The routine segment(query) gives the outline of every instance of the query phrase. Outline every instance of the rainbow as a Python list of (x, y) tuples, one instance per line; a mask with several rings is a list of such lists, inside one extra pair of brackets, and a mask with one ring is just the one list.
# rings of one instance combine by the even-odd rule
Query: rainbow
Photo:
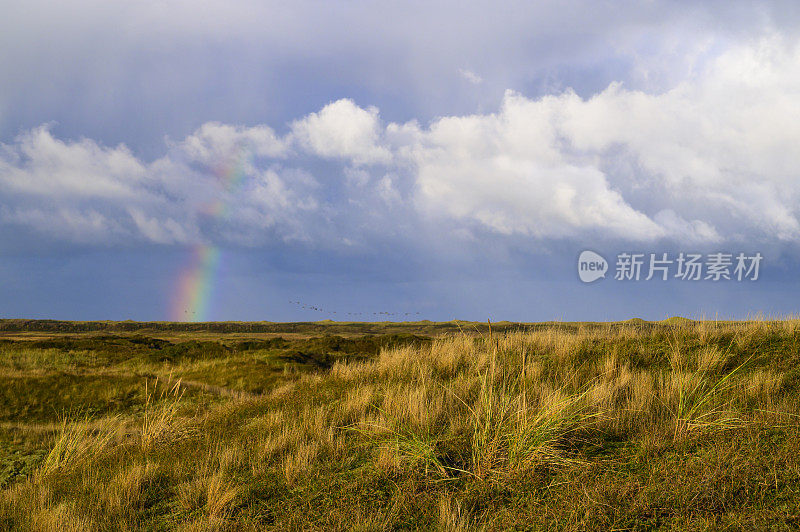
[[(181, 271), (175, 284), (176, 290), (172, 296), (171, 321), (208, 321), (213, 300), (214, 289), (218, 282), (219, 267), (222, 261), (223, 251), (217, 246), (207, 243), (199, 243), (193, 247), (186, 265)], [(213, 168), (213, 173), (217, 178), (221, 186), (220, 194), (215, 200), (203, 206), (199, 211), (198, 215), (218, 220), (227, 218), (231, 206), (230, 197), (240, 189), (246, 178), (251, 152), (242, 145), (235, 149), (233, 154), (220, 164)]]

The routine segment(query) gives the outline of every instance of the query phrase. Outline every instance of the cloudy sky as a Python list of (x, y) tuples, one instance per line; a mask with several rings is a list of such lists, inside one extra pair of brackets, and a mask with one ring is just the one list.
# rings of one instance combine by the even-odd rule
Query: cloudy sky
[[(0, 11), (0, 317), (80, 319), (293, 320), (343, 319), (608, 320), (634, 317), (783, 315), (800, 311), (800, 9), (795, 2), (507, 2), (288, 2), (240, 1), (48, 2), (11, 0)], [(731, 280), (661, 278), (633, 280), (614, 280), (619, 254), (719, 254), (732, 254)], [(577, 255), (588, 248), (608, 259), (609, 274), (591, 284), (579, 281)], [(763, 256), (757, 280), (733, 276), (738, 253)]]

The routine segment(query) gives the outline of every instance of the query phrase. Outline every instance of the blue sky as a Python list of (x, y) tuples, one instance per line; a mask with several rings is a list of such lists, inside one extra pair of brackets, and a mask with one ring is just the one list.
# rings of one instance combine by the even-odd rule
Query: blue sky
[[(169, 319), (252, 320), (381, 319), (387, 311), (393, 319), (604, 320), (634, 317), (783, 315), (797, 312), (800, 227), (800, 9), (792, 2), (554, 2), (550, 3), (364, 2), (11, 2), (4, 4), (0, 21), (0, 262), (0, 316), (72, 319)], [(761, 253), (764, 257), (757, 281), (615, 281), (615, 256), (625, 253)], [(609, 260), (612, 274), (589, 285), (579, 282), (576, 261), (581, 250), (594, 249)], [(187, 275), (203, 303), (184, 301)], [(213, 261), (194, 263), (197, 250), (212, 250)]]

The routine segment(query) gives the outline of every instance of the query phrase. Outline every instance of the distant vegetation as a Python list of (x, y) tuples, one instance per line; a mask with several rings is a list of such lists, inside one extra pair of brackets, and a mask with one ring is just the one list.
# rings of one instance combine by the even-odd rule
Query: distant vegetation
[(3, 321), (0, 326), (10, 338), (0, 341), (0, 529), (5, 530), (301, 530), (486, 529), (631, 530), (661, 528), (690, 529), (797, 529), (800, 525), (800, 321), (700, 322), (676, 318), (660, 322), (541, 324), (412, 323), (190, 324), (95, 322)]
[[(448, 322), (417, 321), (401, 322), (353, 322), (328, 320), (311, 322), (199, 322), (83, 321), (0, 319), (0, 333), (40, 333), (63, 334), (90, 333), (156, 334), (161, 333), (262, 334), (281, 335), (375, 335), (401, 333), (435, 336), (445, 334), (487, 334), (489, 329), (489, 323), (453, 320)], [(495, 333), (512, 332), (527, 332), (554, 328), (566, 331), (586, 330), (591, 328), (614, 329), (634, 324), (644, 328), (658, 327), (664, 324), (681, 325), (692, 325), (694, 321), (683, 318), (674, 317), (662, 322), (647, 322), (638, 318), (620, 323), (564, 322), (520, 323), (504, 321), (491, 324)]]

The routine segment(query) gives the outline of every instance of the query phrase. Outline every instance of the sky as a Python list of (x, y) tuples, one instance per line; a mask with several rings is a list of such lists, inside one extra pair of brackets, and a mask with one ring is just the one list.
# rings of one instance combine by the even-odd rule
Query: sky
[[(510, 320), (514, 321), (656, 319), (672, 316), (738, 318), (797, 314), (800, 289), (800, 8), (796, 2), (721, 1), (407, 2), (136, 1), (5, 1), (0, 24), (0, 318), (180, 320)], [(583, 283), (578, 256), (591, 249), (605, 264), (602, 277)], [(692, 255), (702, 266), (698, 279), (681, 275), (682, 260)], [(625, 255), (642, 261), (639, 279), (624, 263)], [(654, 259), (666, 259), (666, 271), (648, 271)]]

